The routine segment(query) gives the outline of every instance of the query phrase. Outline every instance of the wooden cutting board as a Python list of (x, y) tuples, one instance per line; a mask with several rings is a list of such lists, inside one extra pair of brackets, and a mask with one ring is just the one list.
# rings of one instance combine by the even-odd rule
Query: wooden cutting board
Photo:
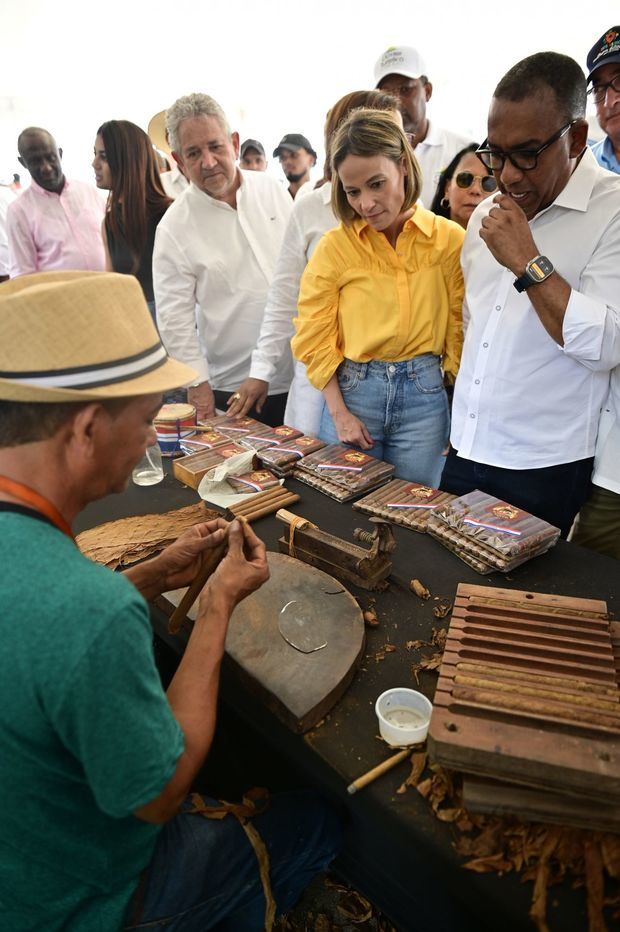
[[(242, 683), (293, 731), (303, 733), (316, 725), (341, 697), (351, 681), (364, 648), (365, 636), (362, 613), (356, 601), (338, 580), (319, 570), (283, 554), (269, 553), (270, 580), (238, 605), (231, 619), (226, 642), (227, 662)], [(311, 632), (316, 644), (327, 644), (322, 648), (306, 654), (289, 644), (280, 632), (279, 622), (282, 617), (290, 617), (292, 611)], [(181, 589), (164, 594), (156, 603), (169, 616), (187, 591)], [(196, 617), (197, 604), (190, 612), (190, 620)]]
[(605, 602), (481, 586), (459, 585), (439, 676), (429, 734), (429, 750), (433, 759), (445, 766), (479, 776), (514, 782), (553, 792), (572, 794), (620, 805), (620, 700), (617, 681), (617, 651)]

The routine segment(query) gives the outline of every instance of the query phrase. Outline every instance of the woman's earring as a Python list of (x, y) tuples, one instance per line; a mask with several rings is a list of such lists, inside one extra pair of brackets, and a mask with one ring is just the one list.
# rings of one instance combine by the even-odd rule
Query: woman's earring
[(448, 209), (450, 205), (449, 202), (448, 198), (444, 196), (441, 200), (440, 202), (440, 206), (445, 209)]

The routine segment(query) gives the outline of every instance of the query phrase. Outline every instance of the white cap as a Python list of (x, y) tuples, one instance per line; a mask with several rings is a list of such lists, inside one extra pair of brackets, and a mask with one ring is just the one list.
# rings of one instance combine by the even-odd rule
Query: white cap
[(423, 75), (428, 75), (425, 63), (422, 57), (415, 48), (406, 46), (389, 47), (381, 56), (376, 63), (374, 71), (376, 87), (387, 75), (394, 74), (416, 79)]

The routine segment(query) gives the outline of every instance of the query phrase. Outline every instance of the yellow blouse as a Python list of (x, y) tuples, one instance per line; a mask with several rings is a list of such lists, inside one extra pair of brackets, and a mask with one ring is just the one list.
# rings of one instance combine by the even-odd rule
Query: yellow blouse
[(413, 215), (405, 224), (394, 249), (383, 234), (375, 231), (360, 217), (350, 226), (341, 225), (323, 236), (313, 254), (302, 277), (292, 347), (294, 355), (306, 365), (308, 378), (315, 387), (322, 390), (345, 357), (359, 363), (372, 360), (401, 361), (429, 352), (442, 357), (444, 370), (453, 375), (457, 374), (462, 345), (462, 306), (464, 286), (460, 263), (460, 252), (465, 231), (458, 225), (434, 214), (418, 205)]

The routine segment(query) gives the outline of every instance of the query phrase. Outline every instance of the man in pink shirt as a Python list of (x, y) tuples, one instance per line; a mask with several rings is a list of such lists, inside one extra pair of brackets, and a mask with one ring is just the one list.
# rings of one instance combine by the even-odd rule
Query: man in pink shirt
[(18, 138), (19, 161), (31, 173), (32, 185), (10, 205), (7, 217), (10, 275), (14, 277), (35, 272), (55, 270), (82, 270), (105, 271), (105, 258), (101, 229), (104, 212), (104, 204), (95, 187), (78, 181), (68, 181), (63, 174), (61, 163), (62, 151), (48, 131), (32, 127), (24, 130)]

